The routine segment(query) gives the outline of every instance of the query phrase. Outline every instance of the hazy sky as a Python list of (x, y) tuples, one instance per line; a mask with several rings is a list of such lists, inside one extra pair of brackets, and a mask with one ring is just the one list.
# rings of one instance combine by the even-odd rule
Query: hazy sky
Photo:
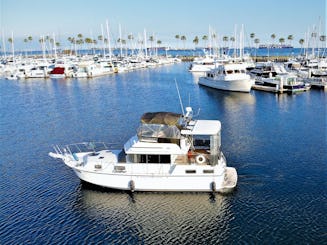
[(56, 38), (65, 43), (68, 36), (77, 36), (78, 33), (82, 33), (84, 37), (96, 37), (101, 34), (101, 24), (105, 25), (106, 18), (108, 19), (113, 39), (119, 37), (117, 25), (121, 24), (123, 34), (127, 40), (127, 35), (131, 33), (135, 36), (142, 35), (144, 28), (149, 35), (155, 35), (163, 44), (174, 43), (176, 34), (185, 35), (190, 45), (197, 34), (201, 40), (203, 35), (208, 35), (209, 24), (220, 36), (233, 36), (235, 24), (240, 27), (243, 23), (247, 39), (252, 32), (262, 43), (269, 42), (272, 33), (276, 33), (276, 40), (283, 36), (287, 41), (287, 36), (292, 34), (294, 38), (294, 44), (298, 44), (298, 40), (304, 37), (305, 33), (315, 25), (318, 29), (320, 21), (322, 25), (322, 31), (326, 33), (325, 27), (326, 17), (326, 0), (88, 0), (57, 0), (53, 1), (47, 0), (0, 0), (0, 39), (3, 31), (6, 41), (13, 31), (15, 43), (30, 35), (36, 40), (42, 35), (51, 35), (55, 32)]

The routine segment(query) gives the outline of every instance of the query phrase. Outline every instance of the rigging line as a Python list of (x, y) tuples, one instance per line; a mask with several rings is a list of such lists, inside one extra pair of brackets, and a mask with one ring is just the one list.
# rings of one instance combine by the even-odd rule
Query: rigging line
[(176, 78), (175, 79), (175, 83), (178, 94), (179, 99), (182, 111), (183, 115), (185, 115), (182, 102), (179, 90)]

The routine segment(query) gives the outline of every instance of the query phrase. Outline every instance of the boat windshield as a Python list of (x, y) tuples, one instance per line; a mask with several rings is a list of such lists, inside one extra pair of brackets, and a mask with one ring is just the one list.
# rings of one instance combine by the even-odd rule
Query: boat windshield
[(148, 140), (152, 139), (157, 141), (158, 138), (173, 139), (180, 139), (181, 135), (180, 131), (177, 126), (173, 125), (157, 124), (150, 124), (144, 123), (138, 128), (137, 132), (138, 136), (141, 141), (144, 140)]

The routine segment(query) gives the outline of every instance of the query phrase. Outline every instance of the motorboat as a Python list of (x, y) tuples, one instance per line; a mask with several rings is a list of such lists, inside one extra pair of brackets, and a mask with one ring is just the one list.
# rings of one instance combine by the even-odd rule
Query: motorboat
[(242, 63), (225, 63), (227, 64), (222, 64), (218, 66), (218, 67), (207, 72), (205, 76), (199, 78), (199, 84), (209, 87), (222, 90), (241, 92), (250, 92), (254, 81), (246, 72), (246, 65)]
[(221, 124), (219, 120), (194, 120), (192, 107), (187, 107), (185, 115), (171, 112), (149, 112), (142, 115), (137, 133), (128, 140), (121, 149), (113, 145), (102, 142), (86, 142), (62, 146), (54, 145), (54, 152), (50, 152), (49, 156), (63, 161), (83, 181), (100, 186), (114, 189), (136, 191), (190, 192), (230, 192), (237, 186), (237, 172), (235, 168), (227, 166), (225, 157), (221, 149)]
[(66, 77), (65, 72), (65, 67), (54, 67), (54, 68), (51, 72), (50, 70), (49, 77), (52, 78), (56, 79), (59, 78), (64, 78)]
[(268, 78), (263, 78), (259, 81), (255, 83), (258, 85), (261, 85), (265, 87), (275, 88), (276, 91), (284, 91), (291, 94), (293, 93), (304, 92), (310, 90), (311, 86), (309, 83), (304, 82), (295, 75), (291, 73), (287, 73), (283, 74), (279, 74), (274, 77)]
[(201, 72), (203, 73), (209, 71), (217, 66), (217, 63), (214, 58), (207, 56), (205, 57), (201, 57), (195, 58), (191, 65), (190, 64), (189, 71), (192, 72)]

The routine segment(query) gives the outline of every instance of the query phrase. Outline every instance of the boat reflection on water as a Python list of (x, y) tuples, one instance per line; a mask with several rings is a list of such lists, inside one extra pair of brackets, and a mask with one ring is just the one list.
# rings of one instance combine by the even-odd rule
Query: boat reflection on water
[(208, 95), (208, 96), (212, 97), (217, 98), (218, 102), (222, 100), (226, 108), (227, 107), (241, 107), (247, 105), (254, 105), (256, 102), (255, 96), (251, 93), (234, 92), (224, 91), (219, 90), (207, 87), (202, 87)]
[[(212, 243), (211, 238), (218, 242), (225, 240), (229, 232), (229, 223), (233, 218), (234, 214), (231, 212), (230, 195), (202, 193), (144, 193), (146, 192), (133, 193), (103, 189), (83, 182), (82, 185), (80, 199), (77, 199), (76, 207), (80, 207), (84, 214), (89, 219), (106, 228), (106, 236), (111, 236), (115, 233), (119, 233), (120, 238), (119, 242), (130, 241), (127, 236), (133, 236), (136, 241), (141, 241), (147, 244), (162, 243), (193, 243), (194, 241), (208, 243)], [(126, 240), (124, 237), (126, 233)]]

